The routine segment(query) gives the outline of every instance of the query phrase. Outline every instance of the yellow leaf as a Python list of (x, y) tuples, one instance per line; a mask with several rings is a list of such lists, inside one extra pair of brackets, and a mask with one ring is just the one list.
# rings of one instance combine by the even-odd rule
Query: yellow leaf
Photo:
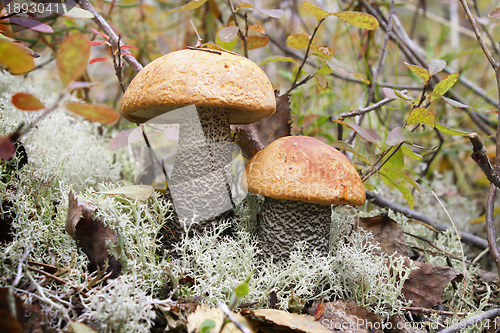
[(290, 35), (289, 35), (286, 42), (288, 47), (296, 49), (301, 49), (306, 48), (309, 42), (309, 35), (305, 34), (292, 34)]
[(331, 14), (330, 13), (314, 5), (307, 1), (303, 1), (302, 4), (304, 6), (305, 10), (309, 12), (311, 14), (319, 21), (329, 16)]
[(170, 10), (165, 13), (165, 14), (169, 14), (178, 11), (186, 10), (195, 9), (202, 6), (207, 0), (193, 0), (184, 5)]
[(60, 45), (56, 55), (56, 60), (59, 74), (63, 87), (67, 87), (70, 82), (78, 80), (85, 72), (89, 61), (90, 51), (90, 46), (83, 34), (77, 33), (68, 36)]
[(119, 115), (115, 111), (115, 110), (103, 105), (94, 105), (85, 103), (73, 102), (69, 102), (65, 104), (66, 109), (89, 120), (106, 124), (114, 123), (119, 119)]
[(248, 36), (247, 39), (247, 44), (248, 50), (252, 50), (266, 46), (269, 42), (269, 41), (268, 37), (264, 36)]
[(0, 39), (0, 65), (12, 74), (16, 75), (23, 74), (27, 73), (34, 69), (35, 65), (33, 58), (23, 47), (9, 40), (5, 39)]
[(360, 12), (348, 11), (343, 12), (331, 13), (331, 15), (335, 16), (355, 26), (365, 29), (370, 30), (374, 30), (379, 27), (379, 23), (375, 17), (369, 14)]

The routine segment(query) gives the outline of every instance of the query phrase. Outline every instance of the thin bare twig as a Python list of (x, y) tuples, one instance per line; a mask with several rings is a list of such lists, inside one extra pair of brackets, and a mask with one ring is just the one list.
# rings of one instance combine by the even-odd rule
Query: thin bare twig
[[(119, 39), (119, 37), (107, 22), (100, 14), (90, 3), (88, 0), (77, 0), (80, 5), (83, 9), (88, 11), (94, 15), (94, 20), (99, 27), (104, 31), (104, 33), (110, 37), (110, 41), (116, 45), (113, 47), (119, 48), (124, 45)], [(143, 67), (131, 53), (127, 51), (127, 52), (123, 54), (123, 57), (132, 68), (137, 72), (141, 71)]]
[(500, 309), (494, 309), (480, 313), (479, 314), (463, 320), (448, 327), (438, 332), (443, 333), (453, 333), (458, 332), (467, 327), (474, 325), (474, 324), (487, 319), (492, 319), (496, 317), (500, 316)]
[(465, 0), (459, 0), (462, 5), (463, 8), (468, 19), (472, 26), (473, 30), (483, 52), (487, 58), (490, 64), (495, 71), (497, 71), (497, 65), (495, 60), (492, 56), (487, 46), (481, 36), (481, 34), (478, 26), (473, 15), (470, 10), (469, 6)]
[[(375, 103), (360, 109), (355, 110), (339, 114), (338, 118), (339, 120), (343, 120), (346, 118), (357, 116), (377, 109), (389, 103), (395, 99), (392, 98), (385, 98)], [(405, 94), (408, 92), (405, 90), (400, 93)]]
[(497, 245), (496, 241), (496, 237), (494, 217), (494, 203), (496, 195), (497, 188), (495, 184), (491, 184), (487, 201), (486, 207), (485, 220), (487, 228), (487, 234), (490, 251), (491, 255), (494, 259), (496, 264), (498, 273), (500, 274), (500, 252)]
[(318, 22), (309, 40), (303, 59), (299, 67), (294, 80), (291, 86), (286, 93), (286, 94), (290, 94), (289, 93), (300, 85), (303, 84), (312, 78), (313, 77), (307, 77), (299, 83), (297, 83), (298, 79), (305, 64), (308, 58), (310, 49), (313, 42), (315, 36), (318, 30), (325, 18), (324, 18), (319, 21)]
[(251, 333), (251, 331), (238, 320), (226, 304), (218, 300), (217, 305), (222, 312), (226, 315), (228, 319), (236, 325), (238, 329), (245, 333)]
[[(450, 228), (450, 226), (436, 221), (425, 215), (419, 212), (393, 202), (371, 191), (366, 191), (367, 199), (377, 206), (390, 209), (395, 212), (398, 212), (408, 217), (422, 222), (439, 231), (444, 231)], [(481, 249), (485, 249), (489, 247), (488, 241), (484, 239), (469, 233), (461, 231), (460, 236), (463, 241), (468, 244)]]
[[(246, 34), (244, 33), (243, 32), (239, 25), (237, 18), (236, 13), (232, 0), (228, 0), (228, 4), (232, 14), (233, 18), (235, 24), (238, 29), (237, 33), (243, 43), (243, 52), (245, 57), (248, 58), (248, 43)], [(246, 25), (245, 30), (248, 31), (247, 20), (246, 13), (245, 16), (245, 23)]]
[[(375, 95), (375, 90), (377, 85), (377, 81), (385, 61), (385, 57), (387, 52), (387, 46), (392, 29), (392, 19), (394, 12), (394, 0), (391, 0), (390, 4), (389, 15), (386, 33), (384, 39), (378, 63), (373, 75), (371, 84), (369, 88), (368, 95), (366, 100), (365, 107), (369, 106), (372, 102)], [(346, 141), (348, 144), (352, 144), (357, 134), (354, 130)], [(360, 115), (357, 124), (359, 127), (364, 119), (365, 115), (364, 113)]]
[(473, 152), (471, 155), (472, 159), (480, 166), (483, 172), (489, 181), (494, 184), (498, 187), (500, 187), (500, 180), (494, 175), (493, 168), (487, 155), (484, 144), (480, 137), (477, 133), (470, 133), (468, 136), (472, 144), (473, 148)]

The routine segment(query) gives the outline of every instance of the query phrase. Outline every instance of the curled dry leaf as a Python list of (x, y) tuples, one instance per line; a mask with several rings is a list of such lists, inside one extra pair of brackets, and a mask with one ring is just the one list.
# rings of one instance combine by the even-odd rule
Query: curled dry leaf
[(455, 280), (460, 281), (463, 277), (459, 272), (454, 269), (449, 267), (433, 265), (428, 263), (414, 262), (414, 263), (418, 268), (411, 271), (409, 278), (405, 281), (402, 292), (404, 296), (408, 299), (413, 301), (411, 306), (427, 308), (431, 308), (436, 305), (440, 301), (444, 291), (444, 287), (451, 281)]
[(388, 255), (397, 254), (409, 257), (411, 254), (411, 250), (407, 244), (403, 231), (398, 224), (398, 223), (385, 214), (367, 218), (358, 218), (358, 225), (362, 228), (372, 233), (374, 241), (379, 243), (382, 252)]
[(121, 270), (122, 266), (119, 260), (114, 256), (109, 253), (112, 247), (118, 245), (118, 237), (112, 230), (101, 221), (92, 217), (98, 208), (94, 205), (90, 203), (80, 202), (75, 199), (74, 195), (71, 191), (69, 194), (69, 204), (65, 228), (69, 235), (76, 240), (78, 244), (90, 260), (89, 270), (94, 271), (98, 269), (102, 269), (107, 266), (107, 273), (112, 272), (110, 276), (112, 278), (117, 277)]
[[(322, 315), (316, 320), (328, 329), (332, 331), (337, 331), (357, 333), (381, 333), (383, 325), (383, 318), (378, 316), (362, 307), (357, 305), (351, 301), (338, 300), (333, 302), (324, 303)], [(321, 301), (315, 301), (309, 310), (309, 314), (315, 314), (317, 307), (321, 305)]]
[(257, 152), (265, 147), (270, 143), (281, 137), (289, 136), (291, 132), (291, 115), (289, 95), (285, 94), (278, 97), (278, 91), (275, 91), (276, 101), (276, 112), (272, 115), (252, 124), (246, 125), (232, 125), (231, 127), (235, 135), (235, 140), (241, 148), (245, 158), (250, 158)]

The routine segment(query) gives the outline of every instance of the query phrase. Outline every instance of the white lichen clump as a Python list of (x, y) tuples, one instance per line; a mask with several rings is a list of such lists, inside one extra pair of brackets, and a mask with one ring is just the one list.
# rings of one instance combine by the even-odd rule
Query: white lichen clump
[[(250, 285), (250, 292), (240, 302), (245, 303), (259, 302), (257, 307), (268, 307), (271, 292), (276, 292), (278, 300), (278, 307), (282, 309), (298, 309), (304, 306), (307, 301), (319, 299), (324, 295), (326, 300), (343, 299), (351, 299), (381, 315), (387, 316), (392, 313), (399, 311), (399, 307), (405, 304), (399, 298), (404, 281), (408, 278), (411, 267), (405, 267), (401, 258), (374, 255), (373, 250), (377, 247), (369, 242), (371, 235), (362, 232), (350, 234), (350, 223), (355, 216), (342, 216), (338, 213), (333, 213), (333, 220), (339, 241), (329, 256), (306, 252), (304, 243), (291, 255), (290, 259), (280, 264), (275, 264), (269, 261), (262, 263), (257, 259), (258, 247), (255, 239), (244, 231), (238, 232), (235, 238), (220, 238), (221, 233), (229, 226), (223, 223), (216, 230), (201, 236), (186, 237), (178, 247), (179, 258), (175, 260), (178, 275), (191, 276), (194, 280), (194, 285), (188, 290), (194, 295), (203, 295), (205, 302), (211, 303), (221, 300), (228, 302), (233, 288), (245, 280), (248, 275), (253, 273)], [(245, 218), (244, 213), (240, 212), (240, 217)], [(391, 310), (387, 310), (387, 305), (391, 305)]]

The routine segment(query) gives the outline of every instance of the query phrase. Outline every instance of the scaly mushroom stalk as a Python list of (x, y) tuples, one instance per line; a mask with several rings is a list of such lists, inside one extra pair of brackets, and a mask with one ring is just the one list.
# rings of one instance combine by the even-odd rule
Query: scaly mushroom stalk
[[(232, 181), (231, 165), (232, 159), (232, 149), (233, 145), (231, 141), (228, 111), (218, 107), (207, 107), (197, 106), (197, 112), (183, 112), (179, 132), (179, 142), (177, 154), (169, 184), (173, 198), (176, 211), (180, 220), (187, 219), (188, 225), (192, 220), (199, 221), (208, 221), (231, 209), (231, 194), (230, 189)], [(196, 229), (206, 227), (206, 223), (202, 223)]]
[(310, 250), (317, 250), (322, 253), (327, 253), (329, 248), (329, 239), (331, 220), (331, 205), (310, 204), (299, 201), (273, 199), (266, 197), (259, 216), (259, 226), (257, 232), (264, 259), (273, 256), (278, 262), (288, 258), (291, 252), (296, 249), (297, 240), (305, 241)]

